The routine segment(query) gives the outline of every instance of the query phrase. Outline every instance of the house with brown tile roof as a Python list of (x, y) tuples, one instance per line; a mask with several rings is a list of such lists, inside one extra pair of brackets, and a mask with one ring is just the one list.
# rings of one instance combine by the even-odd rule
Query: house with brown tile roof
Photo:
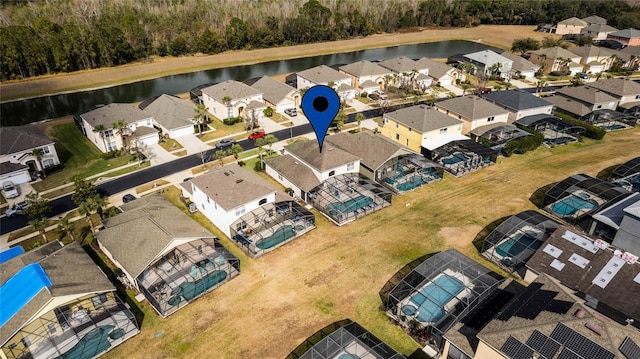
[[(56, 240), (33, 250), (14, 257), (0, 264), (1, 279), (0, 304), (2, 311), (0, 318), (0, 345), (4, 357), (20, 358), (25, 357), (40, 359), (59, 357), (80, 357), (89, 358), (101, 355), (139, 333), (139, 324), (133, 314), (119, 297), (114, 286), (81, 246), (74, 242), (64, 246)], [(85, 345), (90, 340), (95, 345)]]

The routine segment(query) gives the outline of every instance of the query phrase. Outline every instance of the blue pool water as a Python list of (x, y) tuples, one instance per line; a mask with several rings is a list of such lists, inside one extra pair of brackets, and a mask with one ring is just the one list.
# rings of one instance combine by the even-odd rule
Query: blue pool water
[(585, 199), (574, 195), (570, 195), (552, 205), (551, 210), (555, 213), (562, 216), (570, 216), (574, 214), (578, 211), (582, 209), (590, 210), (597, 207), (597, 202), (593, 200), (589, 199)]
[(227, 272), (222, 270), (217, 270), (207, 274), (204, 276), (192, 282), (184, 282), (182, 283), (172, 291), (171, 295), (174, 295), (169, 300), (170, 304), (174, 306), (180, 304), (180, 296), (182, 296), (185, 300), (190, 301), (195, 298), (204, 293), (211, 288), (224, 281), (227, 277)]
[(109, 339), (108, 340), (109, 334), (115, 326), (110, 325), (105, 325), (93, 329), (83, 336), (75, 346), (56, 359), (88, 359), (96, 357), (99, 354), (109, 349), (111, 346)]
[(626, 128), (626, 126), (617, 124), (613, 124), (615, 125), (602, 126), (600, 127), (606, 131), (612, 131), (624, 129)]
[(353, 354), (342, 354), (337, 358), (340, 359), (361, 359), (361, 357), (357, 355)]
[(358, 197), (348, 200), (344, 202), (335, 202), (328, 205), (327, 208), (330, 215), (337, 215), (341, 213), (345, 214), (367, 206), (373, 202), (372, 198), (363, 195)]
[(455, 152), (449, 157), (443, 159), (443, 163), (447, 165), (455, 164), (461, 162), (462, 162), (467, 160), (471, 158), (465, 154), (461, 152)]
[(256, 247), (264, 250), (271, 248), (292, 238), (295, 236), (297, 231), (302, 231), (304, 228), (301, 226), (296, 226), (295, 230), (291, 225), (286, 225), (279, 228), (275, 231), (273, 235), (259, 240), (256, 243)]
[(528, 235), (525, 233), (519, 233), (500, 244), (495, 250), (500, 256), (505, 257), (513, 257), (519, 254), (527, 248), (530, 248), (534, 250), (538, 249), (541, 246), (542, 242), (536, 240), (536, 237)]
[(409, 180), (400, 184), (397, 185), (397, 189), (401, 191), (408, 191), (421, 186), (427, 183), (422, 177), (414, 176)]
[(446, 275), (442, 275), (416, 293), (410, 298), (410, 302), (418, 307), (418, 314), (416, 318), (419, 322), (427, 323), (438, 322), (445, 314), (444, 305), (450, 301), (465, 288), (464, 284), (457, 279)]
[(46, 274), (40, 264), (34, 263), (26, 266), (6, 281), (0, 288), (0, 326), (2, 326), (27, 304), (35, 296), (44, 288), (52, 285), (51, 281)]

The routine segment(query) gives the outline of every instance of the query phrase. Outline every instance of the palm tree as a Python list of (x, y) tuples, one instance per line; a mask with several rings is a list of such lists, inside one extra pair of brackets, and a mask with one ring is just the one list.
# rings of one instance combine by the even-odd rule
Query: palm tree
[(269, 154), (273, 153), (272, 152), (272, 145), (277, 142), (278, 142), (278, 138), (274, 135), (273, 134), (269, 134), (264, 137), (264, 139), (266, 144), (268, 145), (269, 149)]
[(240, 153), (244, 151), (244, 150), (241, 145), (237, 144), (233, 144), (229, 150), (230, 153), (233, 154), (234, 157), (237, 161)]
[(30, 221), (29, 222), (34, 229), (34, 230), (39, 232), (41, 235), (45, 243), (48, 241), (46, 235), (46, 229), (48, 225), (48, 219), (46, 218), (38, 218)]
[(107, 151), (107, 148), (105, 138), (105, 131), (107, 131), (107, 127), (102, 124), (97, 124), (97, 125), (93, 127), (93, 132), (99, 133), (99, 134), (102, 139), (105, 152)]
[(121, 140), (123, 145), (123, 148), (126, 149), (129, 147), (128, 144), (129, 129), (128, 124), (125, 120), (120, 119), (112, 124), (112, 128), (121, 136)]
[(355, 119), (357, 123), (357, 127), (358, 131), (360, 131), (361, 123), (365, 120), (365, 116), (361, 113), (360, 112), (356, 114)]
[(222, 167), (224, 163), (223, 160), (227, 155), (226, 151), (224, 150), (219, 150), (214, 153), (214, 158), (215, 160), (219, 160), (220, 166)]
[(41, 148), (36, 148), (32, 150), (31, 155), (35, 157), (38, 163), (40, 170), (41, 168), (40, 172), (43, 178), (47, 178), (45, 173), (44, 168), (42, 161), (42, 159), (44, 155), (44, 150)]
[(91, 217), (95, 213), (101, 213), (103, 208), (107, 203), (106, 198), (98, 195), (94, 196), (88, 198), (78, 206), (78, 209), (81, 214), (85, 215), (86, 219), (90, 226), (92, 233), (95, 233), (95, 226)]
[(228, 120), (231, 116), (231, 104), (232, 98), (229, 96), (224, 96), (222, 99), (223, 102), (227, 108), (227, 118)]
[(536, 93), (539, 93), (547, 85), (547, 81), (543, 80), (538, 80), (537, 84), (536, 85)]
[(263, 147), (268, 144), (267, 143), (265, 138), (266, 136), (256, 140), (255, 144), (258, 148), (258, 151), (260, 159), (260, 163), (262, 166), (263, 159), (262, 157)]
[(75, 242), (75, 238), (73, 232), (75, 226), (74, 222), (71, 222), (68, 217), (63, 217), (65, 218), (60, 218), (58, 222), (58, 228), (63, 236), (67, 234), (69, 234), (70, 238)]
[(388, 74), (384, 76), (384, 84), (385, 90), (386, 92), (388, 88), (390, 83), (393, 78), (394, 77), (390, 74)]
[(327, 84), (327, 86), (333, 89), (335, 89), (336, 85), (337, 84), (333, 81), (329, 81)]
[(197, 135), (198, 133), (199, 137), (202, 133), (202, 125), (204, 125), (206, 121), (206, 117), (209, 109), (208, 109), (204, 103), (200, 103), (198, 104), (197, 104), (194, 110), (194, 115), (193, 119), (198, 129)]
[(471, 87), (469, 86), (471, 85), (464, 83), (460, 86), (463, 90), (463, 96), (466, 95), (467, 90)]

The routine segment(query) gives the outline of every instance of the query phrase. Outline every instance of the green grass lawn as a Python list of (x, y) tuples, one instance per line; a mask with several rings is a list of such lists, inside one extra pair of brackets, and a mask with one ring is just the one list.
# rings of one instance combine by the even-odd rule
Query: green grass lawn
[(243, 123), (237, 123), (233, 125), (226, 125), (217, 119), (213, 119), (209, 125), (216, 130), (214, 131), (208, 132), (200, 137), (201, 141), (206, 142), (233, 134), (242, 133), (244, 137), (244, 135), (246, 132)]
[[(56, 143), (56, 149), (61, 162), (65, 167), (61, 170), (51, 174), (42, 181), (31, 184), (35, 190), (40, 192), (74, 182), (73, 178), (77, 176), (85, 178), (128, 164), (133, 160), (133, 156), (127, 155), (107, 160), (102, 159), (100, 151), (77, 129), (73, 123), (65, 123), (53, 127), (50, 135)], [(137, 166), (134, 166), (131, 170), (135, 170)]]
[(183, 147), (177, 140), (173, 139), (163, 139), (160, 143), (159, 141), (160, 146), (169, 152), (180, 149), (184, 148)]

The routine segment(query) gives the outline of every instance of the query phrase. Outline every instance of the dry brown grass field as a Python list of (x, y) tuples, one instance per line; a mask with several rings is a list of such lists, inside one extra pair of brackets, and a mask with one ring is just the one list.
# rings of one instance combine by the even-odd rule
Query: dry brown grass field
[(601, 171), (640, 155), (640, 128), (608, 134), (603, 141), (586, 140), (582, 143), (550, 149), (541, 148), (532, 153), (499, 159), (496, 165), (457, 179), (448, 175), (442, 181), (393, 198), (393, 206), (339, 228), (317, 215), (318, 228), (258, 259), (249, 259), (227, 239), (223, 238), (223, 243), (242, 259), (242, 270), (239, 276), (165, 319), (160, 319), (146, 304), (143, 309), (146, 314), (141, 333), (108, 353), (104, 358), (283, 358), (310, 335), (334, 321), (350, 317), (405, 355), (412, 353), (419, 346), (398, 327), (392, 324), (380, 309), (381, 303), (378, 293), (388, 279), (407, 263), (421, 256), (449, 248), (455, 248), (487, 265), (471, 242), (480, 230), (494, 220), (528, 209), (536, 209), (530, 199), (535, 190), (576, 173), (596, 175)]
[(3, 82), (1, 87), (0, 98), (3, 101), (83, 89), (103, 87), (189, 72), (240, 65), (325, 54), (345, 52), (399, 45), (457, 39), (477, 41), (502, 48), (509, 49), (514, 38), (532, 37), (541, 40), (546, 34), (535, 32), (535, 26), (524, 26), (508, 25), (502, 26), (482, 25), (472, 28), (428, 29), (412, 32), (373, 35), (365, 38), (264, 49), (240, 51), (230, 51), (216, 55), (199, 55), (187, 57), (154, 57), (148, 62), (141, 62), (110, 68), (104, 68), (65, 74), (48, 75), (26, 80)]

